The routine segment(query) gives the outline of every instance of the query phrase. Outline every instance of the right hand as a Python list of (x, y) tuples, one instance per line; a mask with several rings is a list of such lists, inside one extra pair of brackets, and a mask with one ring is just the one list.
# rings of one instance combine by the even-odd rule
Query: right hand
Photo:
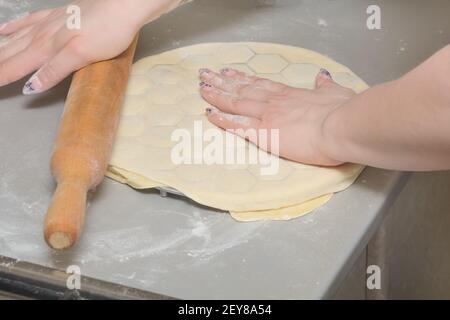
[[(247, 75), (237, 70), (227, 68), (218, 73), (202, 68), (200, 72), (201, 86), (201, 94), (204, 99), (217, 109), (207, 108), (208, 119), (217, 126), (242, 136), (260, 147), (290, 160), (303, 163), (326, 166), (336, 166), (344, 163), (331, 157), (327, 151), (322, 129), (327, 118), (333, 111), (341, 107), (356, 95), (351, 89), (341, 86), (333, 81), (329, 72), (323, 69), (317, 74), (315, 89), (311, 90), (292, 87), (270, 80)], [(257, 135), (244, 136), (249, 131), (259, 133), (261, 129), (266, 131), (267, 139), (259, 140)], [(274, 129), (279, 130), (279, 141), (271, 141), (269, 132)], [(278, 145), (277, 150), (271, 150), (272, 142)]]

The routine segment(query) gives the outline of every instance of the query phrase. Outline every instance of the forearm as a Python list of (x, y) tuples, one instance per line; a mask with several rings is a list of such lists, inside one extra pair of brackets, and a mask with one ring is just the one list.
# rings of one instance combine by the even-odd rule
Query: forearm
[(332, 158), (340, 161), (360, 163), (391, 169), (410, 170), (429, 170), (450, 169), (450, 46), (446, 46), (418, 67), (398, 80), (380, 85), (372, 88), (350, 100), (344, 105), (330, 114), (323, 125), (324, 149)]

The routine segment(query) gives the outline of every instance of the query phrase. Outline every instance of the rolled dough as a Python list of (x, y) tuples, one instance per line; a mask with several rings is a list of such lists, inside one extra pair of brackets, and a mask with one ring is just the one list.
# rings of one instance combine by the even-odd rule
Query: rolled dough
[[(208, 104), (200, 97), (198, 89), (198, 68), (205, 67), (215, 70), (226, 67), (230, 67), (296, 87), (313, 88), (316, 74), (322, 68), (329, 70), (337, 82), (360, 93), (369, 87), (348, 68), (318, 53), (305, 49), (271, 43), (207, 43), (177, 49), (142, 59), (133, 66), (120, 122), (107, 176), (138, 189), (169, 186), (178, 190), (198, 203), (227, 211), (237, 220), (248, 221), (265, 219), (286, 220), (308, 213), (329, 200), (333, 193), (343, 190), (352, 184), (363, 169), (361, 165), (347, 164), (334, 168), (311, 166), (279, 159), (279, 169), (276, 175), (265, 176), (260, 174), (262, 165), (248, 163), (232, 165), (209, 165), (189, 164), (175, 165), (171, 160), (171, 149), (177, 143), (171, 140), (171, 133), (178, 128), (188, 129), (193, 135), (193, 121), (201, 121), (204, 129), (214, 128), (203, 113)], [(257, 147), (245, 142), (247, 150)], [(195, 137), (204, 147), (203, 137)], [(223, 132), (224, 137), (231, 133)]]

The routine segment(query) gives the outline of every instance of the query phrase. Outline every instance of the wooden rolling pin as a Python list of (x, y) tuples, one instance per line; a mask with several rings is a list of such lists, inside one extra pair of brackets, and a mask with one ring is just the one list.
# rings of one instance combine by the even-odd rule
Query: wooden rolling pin
[(57, 187), (47, 213), (44, 233), (45, 239), (49, 246), (55, 249), (66, 249), (73, 246), (80, 234), (83, 225), (88, 192), (95, 189), (103, 180), (109, 160), (120, 115), (120, 111), (137, 42), (137, 36), (130, 47), (123, 53), (114, 59), (92, 64), (76, 72), (73, 78), (66, 102), (51, 162), (52, 173), (57, 183)]

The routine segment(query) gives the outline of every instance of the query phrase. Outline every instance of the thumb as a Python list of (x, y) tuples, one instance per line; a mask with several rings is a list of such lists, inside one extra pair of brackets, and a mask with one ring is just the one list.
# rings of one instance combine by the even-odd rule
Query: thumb
[(322, 68), (316, 76), (315, 83), (315, 88), (317, 89), (329, 86), (333, 84), (334, 82), (330, 73), (328, 70)]
[(80, 52), (80, 48), (76, 42), (72, 42), (65, 46), (60, 52), (44, 65), (28, 80), (23, 88), (23, 94), (28, 95), (40, 93), (45, 91), (55, 86), (76, 70), (80, 69), (88, 64), (88, 59)]

